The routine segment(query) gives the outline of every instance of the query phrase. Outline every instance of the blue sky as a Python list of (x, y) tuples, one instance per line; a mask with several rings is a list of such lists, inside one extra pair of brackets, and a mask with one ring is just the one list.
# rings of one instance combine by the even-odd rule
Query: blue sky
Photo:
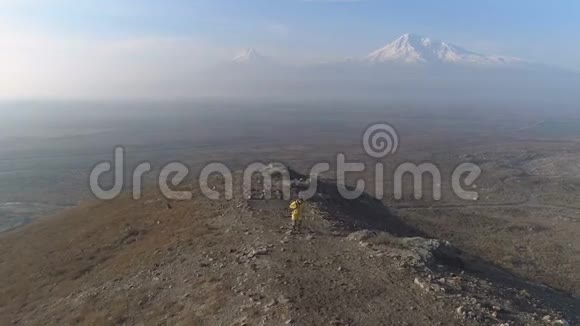
[[(121, 0), (0, 0), (0, 52), (8, 50), (8, 54), (0, 55), (0, 65), (8, 66), (15, 75), (13, 60), (28, 68), (26, 81), (31, 88), (37, 75), (44, 78), (57, 69), (45, 71), (40, 75), (31, 69), (42, 70), (43, 57), (33, 57), (31, 53), (47, 53), (54, 67), (65, 69), (64, 62), (74, 62), (73, 53), (78, 57), (86, 55), (85, 60), (95, 60), (95, 65), (122, 59), (120, 54), (114, 59), (93, 56), (108, 47), (117, 49), (146, 43), (151, 47), (165, 47), (166, 51), (189, 53), (185, 49), (196, 49), (192, 55), (196, 59), (226, 57), (235, 49), (252, 47), (265, 54), (302, 60), (314, 60), (361, 56), (391, 41), (403, 33), (411, 32), (450, 42), (478, 52), (519, 57), (580, 71), (580, 0), (547, 1), (527, 0), (438, 1), (318, 0)], [(155, 61), (149, 57), (144, 64)], [(158, 56), (167, 56), (159, 51)], [(24, 46), (19, 52), (17, 46)]]
[(505, 52), (500, 54), (519, 56), (580, 69), (580, 2), (573, 0), (557, 1), (511, 0), (462, 1), (452, 0), (441, 1), (317, 0), (306, 1), (294, 0), (201, 0), (195, 1), (130, 0), (80, 1), (76, 0), (44, 1), (8, 0), (7, 9), (1, 10), (0, 17), (25, 27), (36, 28), (59, 34), (69, 34), (90, 38), (119, 38), (151, 35), (160, 36), (196, 37), (220, 45), (236, 47), (275, 47), (308, 51), (340, 52), (346, 55), (356, 55), (377, 47), (406, 32), (412, 32), (449, 41), (484, 52)]

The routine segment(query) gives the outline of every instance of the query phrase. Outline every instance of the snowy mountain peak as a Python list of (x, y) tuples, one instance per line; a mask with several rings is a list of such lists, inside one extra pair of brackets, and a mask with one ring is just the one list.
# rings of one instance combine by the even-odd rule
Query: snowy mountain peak
[(428, 46), (432, 43), (430, 38), (425, 37), (417, 34), (407, 33), (399, 37), (395, 42), (399, 42), (401, 44), (411, 44), (416, 43), (414, 44), (420, 43), (424, 46)]
[(368, 55), (365, 60), (375, 63), (394, 62), (412, 64), (418, 63), (429, 64), (453, 63), (458, 64), (486, 64), (490, 65), (497, 64), (505, 64), (521, 62), (521, 60), (514, 58), (495, 56), (489, 56), (472, 52), (455, 45), (415, 34), (404, 34), (394, 41)]
[(232, 62), (237, 63), (258, 63), (267, 61), (266, 57), (257, 52), (256, 50), (252, 48), (247, 48), (249, 49), (244, 49), (240, 51), (236, 54), (232, 60)]

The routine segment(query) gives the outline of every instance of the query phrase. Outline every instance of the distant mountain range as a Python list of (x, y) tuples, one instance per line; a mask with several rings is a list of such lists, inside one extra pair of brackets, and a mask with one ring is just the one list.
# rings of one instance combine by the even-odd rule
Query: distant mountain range
[[(383, 63), (413, 65), (466, 65), (489, 66), (502, 66), (525, 65), (530, 63), (525, 60), (518, 58), (503, 56), (482, 54), (467, 50), (459, 46), (415, 34), (408, 33), (401, 36), (395, 40), (363, 57), (359, 58), (344, 60), (344, 63), (367, 63), (378, 64)], [(251, 49), (245, 49), (236, 54), (232, 61), (233, 63), (244, 64), (255, 64), (276, 62), (271, 58), (267, 57), (250, 48)]]
[(496, 106), (558, 108), (567, 107), (574, 110), (580, 100), (580, 73), (506, 56), (480, 54), (453, 44), (413, 34), (404, 34), (392, 42), (370, 53), (354, 58), (299, 65), (285, 64), (275, 58), (264, 55), (253, 49), (246, 49), (233, 56), (231, 60), (208, 68), (201, 73), (192, 75), (190, 87), (193, 93), (201, 96), (265, 98), (320, 99), (374, 101), (378, 103), (409, 103), (432, 106), (436, 103), (443, 105), (454, 103), (469, 105), (485, 103)]

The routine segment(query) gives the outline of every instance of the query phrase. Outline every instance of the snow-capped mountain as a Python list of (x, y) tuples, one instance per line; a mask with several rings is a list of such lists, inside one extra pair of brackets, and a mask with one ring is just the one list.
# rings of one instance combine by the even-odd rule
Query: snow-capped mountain
[[(413, 64), (433, 65), (442, 64), (464, 65), (471, 66), (491, 66), (495, 67), (512, 66), (526, 66), (531, 63), (521, 59), (507, 56), (489, 55), (482, 54), (467, 50), (459, 46), (449, 43), (436, 40), (416, 34), (404, 34), (394, 41), (381, 48), (374, 51), (364, 57), (358, 59), (352, 58), (327, 62), (334, 65), (345, 64), (370, 63), (388, 63), (408, 65)], [(273, 63), (272, 59), (261, 54), (251, 47), (240, 51), (232, 58), (231, 63), (247, 66), (258, 66)]]
[(396, 63), (415, 64), (419, 63), (428, 64), (439, 64), (443, 63), (450, 64), (469, 64), (490, 65), (523, 63), (524, 61), (517, 58), (498, 56), (490, 56), (472, 52), (452, 44), (435, 40), (415, 34), (405, 34), (394, 41), (368, 55), (364, 60), (373, 63), (384, 63), (391, 62)]
[(294, 62), (280, 61), (273, 57), (264, 56), (251, 48), (244, 50), (192, 77), (191, 88), (203, 96), (210, 96), (275, 98), (280, 97), (292, 99), (298, 98), (359, 100), (371, 103), (406, 101), (419, 105), (432, 105), (438, 103), (445, 106), (450, 105), (503, 103), (508, 106), (553, 102), (568, 106), (574, 101), (558, 102), (564, 98), (579, 99), (577, 90), (580, 83), (580, 74), (564, 71), (550, 67), (513, 58), (479, 54), (454, 45), (411, 34), (406, 34), (384, 47), (366, 56), (338, 59), (299, 65)]
[(264, 63), (269, 61), (268, 58), (262, 55), (252, 48), (247, 48), (249, 49), (244, 49), (240, 51), (232, 58), (232, 62), (235, 63), (241, 64), (245, 64)]

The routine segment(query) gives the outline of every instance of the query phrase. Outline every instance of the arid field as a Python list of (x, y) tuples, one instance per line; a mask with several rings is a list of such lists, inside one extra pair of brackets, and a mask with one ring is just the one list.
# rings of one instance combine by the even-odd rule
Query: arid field
[[(69, 135), (46, 139), (4, 139), (5, 143), (18, 141), (28, 149), (3, 152), (0, 172), (3, 228), (27, 224), (4, 232), (0, 238), (0, 312), (3, 324), (127, 324), (212, 324), (265, 325), (295, 323), (299, 325), (412, 324), (539, 324), (578, 321), (580, 286), (580, 207), (576, 199), (580, 193), (580, 134), (544, 135), (541, 112), (523, 121), (498, 112), (488, 116), (368, 107), (353, 113), (352, 108), (288, 105), (275, 110), (265, 106), (249, 109), (216, 109), (202, 114), (180, 109), (160, 119), (150, 112), (143, 119), (157, 120), (146, 128), (121, 123), (97, 126), (100, 131), (88, 136)], [(324, 187), (319, 198), (307, 202), (304, 233), (289, 235), (288, 201), (241, 197), (241, 189), (234, 189), (235, 200), (208, 200), (198, 190), (197, 175), (207, 162), (222, 162), (238, 175), (249, 162), (281, 162), (306, 177), (312, 165), (328, 161), (332, 170), (321, 175), (332, 185), (336, 180), (336, 154), (344, 153), (348, 161), (366, 163), (366, 171), (347, 174), (346, 183), (354, 185), (357, 179), (366, 180), (368, 199), (374, 195), (374, 164), (384, 163), (383, 198), (346, 201)], [(129, 193), (106, 203), (92, 197), (87, 177), (94, 164), (111, 159), (114, 146), (121, 144), (127, 150), (127, 171), (138, 162), (150, 161), (154, 170), (147, 175), (144, 199), (132, 200)], [(442, 200), (432, 199), (433, 180), (426, 175), (422, 200), (413, 198), (413, 178), (404, 177), (402, 200), (394, 199), (394, 170), (403, 162), (434, 164), (441, 172)], [(400, 139), (399, 151), (380, 160), (365, 154), (360, 138), (367, 127), (380, 121), (394, 126)], [(179, 187), (193, 191), (192, 201), (169, 200), (160, 195), (155, 183), (158, 170), (170, 160), (186, 163), (192, 172)], [(479, 192), (477, 200), (458, 199), (450, 187), (452, 169), (464, 162), (477, 164), (483, 171), (471, 189)], [(179, 132), (169, 126), (179, 120)]]

